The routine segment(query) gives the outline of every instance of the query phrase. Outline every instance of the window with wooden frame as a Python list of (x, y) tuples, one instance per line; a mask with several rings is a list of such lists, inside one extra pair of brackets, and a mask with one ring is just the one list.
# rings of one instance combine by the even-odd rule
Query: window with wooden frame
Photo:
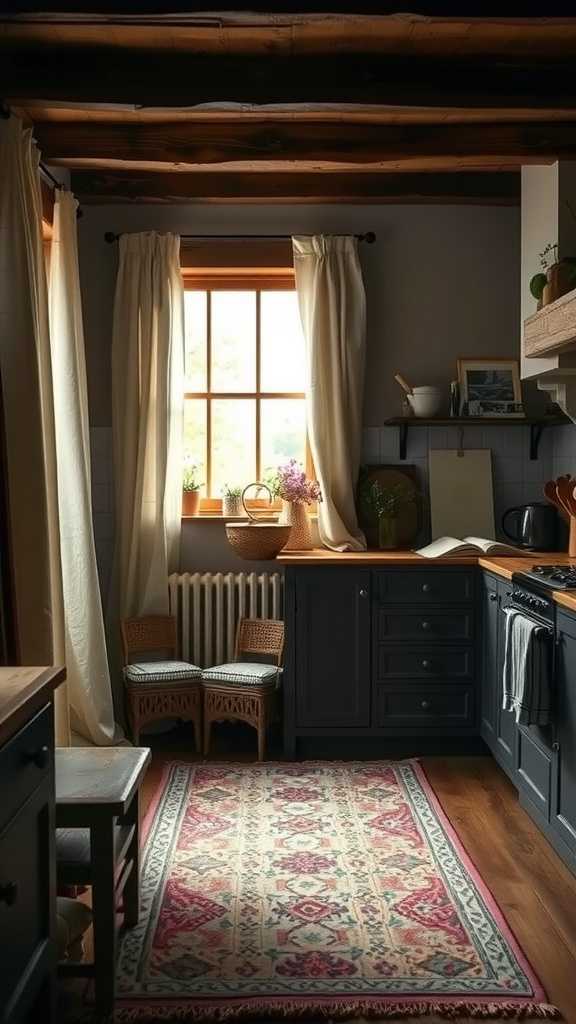
[[(186, 342), (184, 451), (187, 459), (197, 465), (201, 491), (201, 514), (220, 514), (223, 488), (240, 487), (265, 478), (290, 458), (294, 458), (310, 471), (311, 465), (306, 430), (304, 345), (292, 267), (278, 264), (256, 267), (252, 247), (247, 243), (242, 266), (238, 251), (225, 250), (223, 261), (229, 266), (217, 266), (214, 253), (204, 254), (204, 266), (199, 266), (196, 252), (193, 267), (182, 266), (185, 289), (185, 334)], [(252, 493), (251, 505), (267, 504)], [(234, 255), (239, 266), (230, 265)]]

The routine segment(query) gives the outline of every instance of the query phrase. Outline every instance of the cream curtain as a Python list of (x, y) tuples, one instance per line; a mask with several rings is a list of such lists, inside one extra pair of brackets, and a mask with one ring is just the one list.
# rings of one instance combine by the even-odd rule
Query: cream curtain
[(167, 575), (178, 566), (181, 518), (184, 341), (183, 289), (179, 256), (179, 236), (147, 233), (122, 236), (119, 241), (119, 264), (114, 311), (112, 365), (113, 432), (116, 499), (116, 534), (115, 579), (119, 594), (110, 607), (122, 616), (168, 613)]
[(92, 524), (90, 448), (86, 370), (79, 274), (76, 212), (78, 203), (68, 191), (58, 191), (55, 195), (53, 234), (51, 245), (49, 292), (50, 331), (58, 480), (60, 545), (63, 587), (66, 658), (71, 727), (80, 736), (96, 745), (105, 745), (117, 742), (119, 738), (115, 724)]
[(293, 255), (300, 312), (306, 343), (308, 379), (307, 386), (307, 414), (309, 438), (317, 475), (324, 499), (319, 505), (319, 530), (322, 543), (333, 550), (366, 550), (366, 541), (358, 526), (355, 505), (355, 491), (359, 469), (364, 379), (366, 312), (365, 295), (356, 238), (344, 236), (293, 237)]
[[(0, 122), (0, 365), (4, 402), (10, 509), (10, 525), (19, 656), (22, 665), (63, 664), (65, 659), (62, 591), (60, 565), (56, 463), (46, 280), (42, 236), (42, 212), (39, 173), (39, 155), (29, 131), (15, 117)], [(63, 745), (69, 738), (65, 684), (56, 694), (56, 740)]]

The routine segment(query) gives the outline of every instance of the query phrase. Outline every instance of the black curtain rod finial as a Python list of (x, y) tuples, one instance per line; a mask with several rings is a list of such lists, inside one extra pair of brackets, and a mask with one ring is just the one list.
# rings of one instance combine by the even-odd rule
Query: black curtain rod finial
[(109, 244), (111, 244), (117, 240), (119, 236), (113, 232), (109, 231), (104, 233), (104, 237), (105, 241)]

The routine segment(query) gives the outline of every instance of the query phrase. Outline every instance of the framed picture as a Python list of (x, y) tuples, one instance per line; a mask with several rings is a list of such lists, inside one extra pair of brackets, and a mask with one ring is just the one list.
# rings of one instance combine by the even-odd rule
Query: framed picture
[(524, 417), (518, 360), (493, 358), (487, 359), (462, 358), (457, 361), (461, 400), (461, 414), (471, 416), (500, 417), (504, 416), (517, 417)]

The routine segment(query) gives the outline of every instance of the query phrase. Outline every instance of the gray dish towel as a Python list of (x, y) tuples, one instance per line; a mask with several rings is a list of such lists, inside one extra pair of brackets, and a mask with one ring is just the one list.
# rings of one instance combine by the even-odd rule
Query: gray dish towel
[(506, 619), (505, 640), (505, 654), (503, 674), (503, 708), (514, 713), (516, 721), (520, 724), (545, 726), (551, 723), (551, 678), (550, 635), (547, 629), (527, 617), (521, 611), (509, 608), (505, 610)]

